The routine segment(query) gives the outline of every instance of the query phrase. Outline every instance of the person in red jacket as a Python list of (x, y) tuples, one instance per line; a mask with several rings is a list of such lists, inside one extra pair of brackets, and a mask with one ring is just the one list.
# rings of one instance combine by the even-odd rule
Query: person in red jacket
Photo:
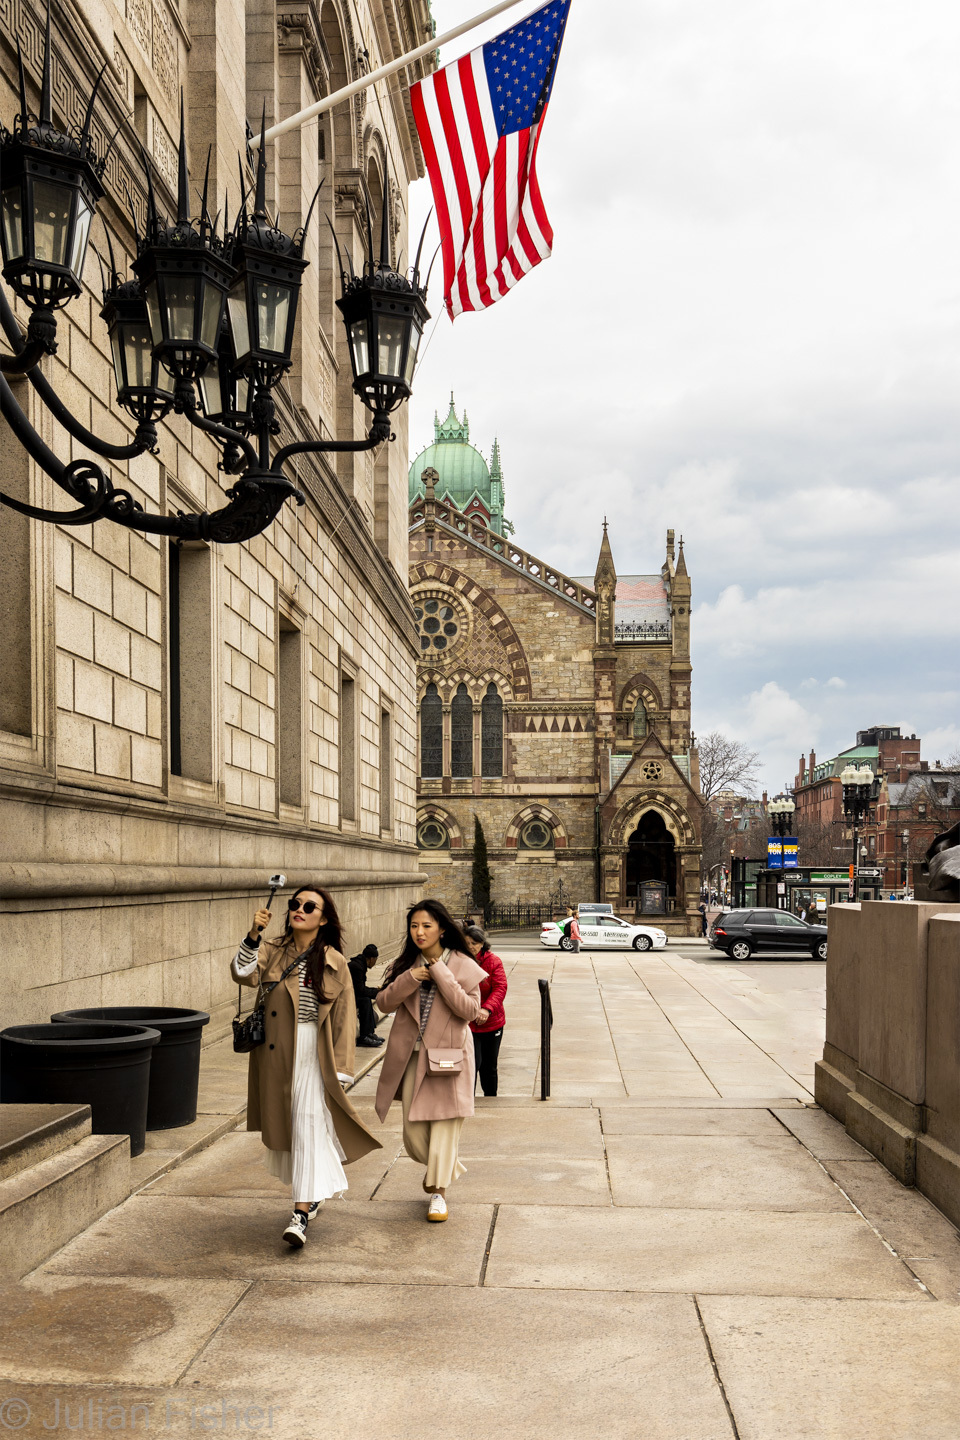
[(473, 1034), (478, 1076), (485, 1097), (496, 1097), (498, 1090), (498, 1057), (505, 1021), (503, 1001), (507, 991), (507, 980), (502, 960), (490, 950), (485, 932), (477, 926), (468, 926), (464, 932), (469, 950), (474, 960), (486, 973), (487, 978), (480, 983), (481, 1010), (477, 1019), (469, 1026)]

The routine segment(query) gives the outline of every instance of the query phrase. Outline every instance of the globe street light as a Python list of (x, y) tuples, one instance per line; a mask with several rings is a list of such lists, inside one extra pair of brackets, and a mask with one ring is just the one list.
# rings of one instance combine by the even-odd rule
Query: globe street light
[(860, 768), (849, 763), (841, 773), (843, 815), (853, 828), (853, 874), (851, 899), (857, 901), (859, 888), (858, 878), (859, 862), (859, 829), (868, 815), (871, 806), (877, 798), (876, 776), (869, 767)]
[[(398, 274), (389, 261), (389, 219), (385, 201), (379, 262), (375, 261), (367, 195), (369, 254), (361, 276), (342, 274), (341, 300), (357, 394), (374, 415), (364, 440), (313, 440), (290, 444), (271, 454), (273, 438), (279, 431), (272, 391), (291, 367), (307, 225), (289, 237), (266, 215), (264, 118), (258, 155), (253, 208), (221, 234), (208, 212), (205, 181), (199, 217), (191, 214), (182, 101), (176, 220), (160, 219), (148, 164), (146, 227), (138, 240), (132, 280), (120, 277), (111, 251), (101, 313), (110, 337), (118, 402), (138, 423), (131, 444), (112, 445), (81, 424), (38, 369), (44, 355), (56, 353), (56, 311), (83, 292), (81, 276), (93, 215), (102, 196), (106, 157), (93, 154), (90, 137), (96, 82), (79, 136), (57, 130), (52, 121), (50, 15), (48, 6), (39, 118), (29, 114), (22, 62), (20, 68), (20, 112), (11, 132), (0, 125), (0, 241), (3, 277), (31, 312), (24, 337), (6, 297), (0, 289), (0, 323), (14, 354), (0, 356), (0, 411), (30, 456), (80, 507), (68, 512), (44, 509), (0, 493), (0, 502), (36, 519), (77, 526), (106, 517), (132, 528), (189, 540), (237, 543), (263, 532), (289, 497), (303, 505), (304, 496), (282, 473), (286, 462), (296, 454), (367, 451), (393, 438), (388, 415), (409, 393), (420, 337), (429, 315), (417, 262), (409, 275)], [(130, 493), (117, 488), (102, 467), (85, 457), (65, 465), (43, 439), (19, 404), (5, 375), (25, 375), (54, 419), (87, 449), (106, 460), (127, 461), (156, 448), (156, 423), (173, 410), (221, 446), (221, 471), (238, 476), (222, 508), (212, 514), (148, 515)]]
[(791, 833), (793, 818), (796, 808), (795, 802), (785, 795), (781, 795), (773, 798), (767, 805), (767, 813), (776, 835), (782, 839)]

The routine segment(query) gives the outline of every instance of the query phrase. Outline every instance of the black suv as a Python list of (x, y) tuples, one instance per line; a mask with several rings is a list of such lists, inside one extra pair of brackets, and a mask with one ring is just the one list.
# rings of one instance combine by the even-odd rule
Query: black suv
[(709, 940), (712, 947), (723, 951), (736, 960), (747, 960), (755, 951), (785, 951), (810, 954), (814, 959), (827, 960), (827, 926), (806, 923), (786, 911), (757, 909), (729, 911), (718, 916), (711, 927)]

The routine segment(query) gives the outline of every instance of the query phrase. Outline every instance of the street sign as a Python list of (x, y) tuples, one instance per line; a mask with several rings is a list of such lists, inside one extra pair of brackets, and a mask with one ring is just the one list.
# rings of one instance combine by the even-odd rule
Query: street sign
[(857, 874), (863, 878), (875, 879), (881, 877), (883, 871), (879, 868), (871, 867), (858, 867)]
[(783, 841), (777, 837), (769, 837), (767, 847), (767, 869), (782, 869), (784, 861), (783, 858)]
[(848, 890), (848, 898), (852, 900), (854, 898), (855, 890), (854, 867), (852, 863), (849, 867)]
[(777, 891), (778, 895), (786, 895), (786, 884), (783, 882), (778, 882), (777, 887)]

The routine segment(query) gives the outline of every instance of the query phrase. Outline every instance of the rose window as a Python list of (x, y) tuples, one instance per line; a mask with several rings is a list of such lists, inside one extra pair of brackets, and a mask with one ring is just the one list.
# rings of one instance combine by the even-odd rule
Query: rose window
[(662, 780), (664, 773), (663, 765), (656, 761), (649, 761), (642, 765), (641, 773), (647, 781), (652, 782)]
[(420, 848), (425, 849), (436, 849), (449, 848), (449, 837), (445, 826), (438, 820), (431, 818), (422, 822), (418, 828), (417, 837)]
[(428, 599), (417, 604), (414, 610), (417, 631), (420, 637), (421, 651), (443, 651), (455, 644), (461, 632), (461, 620), (456, 610), (451, 606), (438, 599)]
[(521, 848), (541, 850), (553, 847), (553, 829), (539, 818), (528, 822), (521, 830), (519, 840)]

